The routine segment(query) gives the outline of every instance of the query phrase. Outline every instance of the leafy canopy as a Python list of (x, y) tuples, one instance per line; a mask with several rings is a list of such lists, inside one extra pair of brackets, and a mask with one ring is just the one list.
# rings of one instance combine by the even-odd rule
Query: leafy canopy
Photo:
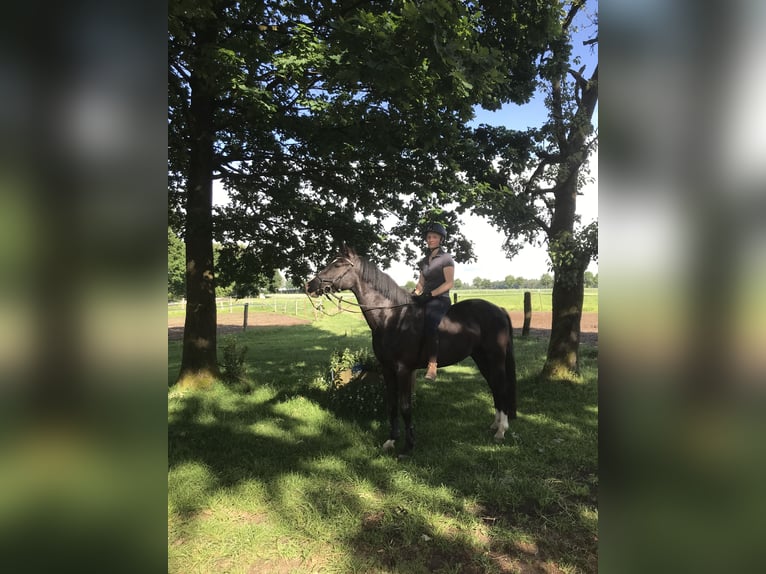
[(324, 260), (341, 240), (354, 245), (377, 263), (385, 264), (395, 257), (414, 258), (413, 241), (418, 242), (425, 221), (437, 219), (450, 229), (450, 246), (460, 261), (472, 258), (471, 243), (459, 232), (458, 215), (444, 208), (469, 196), (471, 187), (459, 174), (457, 155), (476, 104), (493, 110), (505, 102), (527, 102), (535, 87), (536, 60), (559, 31), (559, 2), (455, 2), (451, 0), (391, 1), (356, 1), (226, 2), (219, 0), (171, 0), (169, 7), (169, 217), (174, 228), (184, 227), (184, 198), (188, 182), (192, 87), (199, 77), (215, 87), (214, 144), (215, 168), (211, 176), (219, 180), (231, 199), (228, 206), (215, 209), (215, 239), (222, 244), (221, 265), (270, 277), (276, 268), (288, 268), (294, 278), (305, 277), (311, 267)]

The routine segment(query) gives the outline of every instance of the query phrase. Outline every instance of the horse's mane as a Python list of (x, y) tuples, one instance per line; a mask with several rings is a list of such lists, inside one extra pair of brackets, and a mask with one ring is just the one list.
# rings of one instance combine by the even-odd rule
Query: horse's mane
[(368, 283), (377, 291), (394, 304), (399, 305), (407, 304), (412, 302), (411, 295), (404, 289), (398, 286), (394, 280), (388, 275), (377, 268), (373, 263), (362, 257), (358, 257), (360, 264), (360, 275), (362, 280)]

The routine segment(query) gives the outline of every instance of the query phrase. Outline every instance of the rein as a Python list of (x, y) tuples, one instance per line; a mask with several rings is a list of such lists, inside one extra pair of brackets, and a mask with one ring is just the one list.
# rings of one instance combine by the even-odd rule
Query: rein
[[(338, 307), (339, 311), (336, 313), (327, 313), (321, 304), (315, 304), (313, 299), (306, 290), (306, 294), (314, 310), (318, 311), (327, 316), (331, 317), (341, 313), (344, 311), (352, 313), (363, 313), (368, 310), (377, 310), (394, 309), (414, 305), (417, 303), (413, 302), (388, 306), (369, 306), (360, 304), (350, 301), (343, 300), (343, 298), (338, 296), (333, 292), (327, 291), (322, 294), (329, 300), (336, 300), (338, 303)], [(342, 307), (343, 304), (355, 306), (361, 310), (357, 310), (346, 307)]]
[[(307, 286), (305, 291), (313, 308), (317, 311), (321, 312), (327, 316), (334, 316), (344, 311), (355, 313), (363, 313), (367, 310), (380, 310), (401, 308), (417, 304), (414, 301), (406, 303), (388, 306), (370, 306), (344, 300), (336, 295), (332, 289), (336, 281), (340, 281), (354, 266), (353, 260), (347, 259), (349, 267), (342, 275), (332, 280), (320, 278), (320, 280), (323, 285), (322, 290), (324, 295), (330, 300), (335, 299), (338, 303), (339, 312), (332, 314), (326, 312), (321, 305), (315, 305), (312, 298), (308, 292)], [(361, 310), (358, 311), (353, 309), (341, 307), (343, 303), (357, 307)]]
[(362, 313), (366, 310), (375, 310), (394, 309), (414, 305), (417, 303), (412, 302), (395, 305), (387, 306), (369, 306), (360, 304), (350, 301), (345, 301), (340, 297), (331, 292), (327, 298), (331, 297), (337, 300), (341, 303), (345, 303), (348, 305), (352, 305), (360, 308), (362, 311), (357, 311), (350, 309), (344, 309), (349, 312)]

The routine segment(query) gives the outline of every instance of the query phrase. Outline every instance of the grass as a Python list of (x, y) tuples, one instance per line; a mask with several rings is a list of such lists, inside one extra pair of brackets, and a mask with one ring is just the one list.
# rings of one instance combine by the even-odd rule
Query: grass
[[(493, 417), (492, 397), (471, 360), (442, 370), (437, 382), (418, 381), (414, 414), (417, 443), (414, 455), (402, 462), (380, 450), (389, 428), (386, 422), (335, 409), (322, 382), (332, 350), (370, 347), (368, 326), (357, 316), (345, 314), (297, 327), (255, 328), (237, 336), (238, 343), (247, 345), (246, 369), (254, 390), (248, 394), (236, 393), (222, 383), (207, 392), (178, 393), (171, 387), (168, 400), (168, 560), (169, 572), (496, 572), (539, 571), (576, 573), (597, 571), (597, 404), (595, 351), (583, 347), (583, 373), (578, 381), (553, 383), (536, 379), (545, 355), (546, 340), (516, 340), (519, 386), (519, 419), (512, 421), (504, 444), (496, 444), (488, 427)], [(169, 342), (169, 380), (178, 370), (181, 342)]]
[[(249, 313), (258, 313), (263, 312), (287, 314), (302, 317), (308, 319), (315, 319), (316, 315), (307, 298), (304, 294), (271, 295), (264, 299), (252, 299), (242, 300), (226, 299), (218, 302), (218, 313), (223, 314), (231, 312), (242, 313), (246, 301), (248, 305)], [(551, 289), (527, 290), (520, 289), (494, 290), (460, 289), (451, 292), (458, 295), (458, 300), (477, 298), (485, 299), (510, 310), (524, 310), (523, 297), (525, 291), (530, 291), (532, 311), (544, 311), (548, 312), (552, 310), (552, 293)], [(582, 312), (598, 312), (598, 289), (587, 288), (584, 293), (583, 306)], [(180, 303), (176, 302), (168, 305), (168, 317), (184, 317), (186, 308)], [(351, 292), (343, 292), (344, 300), (356, 300)]]
[[(529, 291), (532, 311), (543, 311), (550, 312), (552, 308), (552, 289), (523, 289), (489, 290), (463, 289), (452, 292), (457, 293), (459, 301), (464, 299), (477, 298), (485, 299), (510, 310), (524, 310), (523, 302), (524, 292)], [(584, 292), (582, 312), (598, 312), (598, 289), (587, 288)]]

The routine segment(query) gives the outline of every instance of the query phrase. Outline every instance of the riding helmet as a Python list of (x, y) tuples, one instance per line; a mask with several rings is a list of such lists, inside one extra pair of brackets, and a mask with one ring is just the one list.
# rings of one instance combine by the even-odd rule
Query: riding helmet
[(426, 229), (424, 233), (424, 237), (431, 232), (439, 234), (442, 238), (442, 242), (446, 241), (447, 232), (443, 225), (439, 223), (434, 222), (429, 224)]

